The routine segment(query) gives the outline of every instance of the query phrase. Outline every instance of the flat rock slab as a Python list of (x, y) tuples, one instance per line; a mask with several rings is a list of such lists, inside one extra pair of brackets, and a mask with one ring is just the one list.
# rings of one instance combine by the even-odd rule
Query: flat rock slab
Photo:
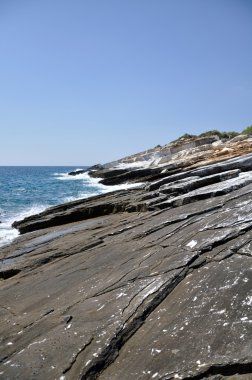
[(176, 378), (181, 379), (198, 376), (205, 377), (216, 373), (226, 375), (230, 369), (232, 363), (234, 373), (244, 366), (248, 368), (251, 364), (252, 340), (248, 339), (252, 332), (251, 327), (252, 322), (251, 307), (252, 302), (251, 293), (251, 259), (242, 257), (234, 257), (218, 263), (211, 263), (190, 273), (156, 309), (145, 321), (143, 325), (124, 346), (113, 364), (104, 371), (98, 379), (104, 380), (115, 379), (165, 379)]
[[(25, 222), (44, 223), (43, 228), (20, 236), (13, 244), (0, 249), (1, 266), (0, 299), (0, 378), (6, 380), (19, 379), (23, 380), (122, 379), (221, 379), (238, 377), (243, 380), (252, 376), (252, 349), (251, 344), (252, 328), (251, 260), (252, 234), (252, 206), (250, 176), (248, 172), (243, 179), (243, 186), (239, 187), (229, 179), (217, 186), (229, 186), (228, 193), (163, 210), (129, 213), (119, 207), (116, 213), (94, 216), (90, 219), (67, 223), (70, 209), (83, 208), (81, 202), (72, 203), (70, 208), (61, 206)], [(113, 204), (113, 195), (118, 204), (128, 204), (147, 195), (141, 190), (132, 190), (128, 193), (112, 194), (87, 201), (92, 205)], [(55, 217), (56, 213), (60, 216), (62, 225), (46, 226), (46, 219)]]

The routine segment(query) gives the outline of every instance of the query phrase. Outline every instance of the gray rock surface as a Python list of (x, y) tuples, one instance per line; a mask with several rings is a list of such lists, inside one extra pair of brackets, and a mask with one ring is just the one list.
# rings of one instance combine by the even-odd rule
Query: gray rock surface
[(251, 155), (234, 159), (235, 166), (228, 161), (199, 168), (190, 168), (176, 175), (166, 172), (166, 177), (139, 187), (58, 206), (14, 224), (22, 233), (12, 244), (0, 249), (1, 266), (0, 271), (0, 379), (43, 380), (98, 379), (102, 380), (201, 379), (252, 379), (252, 294), (251, 290), (252, 270), (252, 178)]

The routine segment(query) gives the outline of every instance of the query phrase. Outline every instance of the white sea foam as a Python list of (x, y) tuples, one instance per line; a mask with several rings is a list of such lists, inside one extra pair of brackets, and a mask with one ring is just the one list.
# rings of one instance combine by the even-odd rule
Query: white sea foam
[(82, 170), (86, 170), (82, 168), (77, 168), (72, 171), (73, 172), (77, 172)]
[[(66, 173), (54, 173), (56, 179), (61, 180), (74, 181), (78, 180), (83, 182), (83, 192), (79, 192), (77, 196), (69, 196), (59, 200), (59, 203), (64, 203), (87, 198), (93, 196), (119, 190), (134, 188), (142, 185), (142, 183), (134, 183), (111, 186), (106, 186), (100, 183), (101, 178), (93, 178), (88, 175), (88, 173), (79, 174), (75, 176), (71, 176)], [(0, 223), (0, 247), (8, 244), (12, 242), (19, 234), (18, 230), (11, 227), (14, 221), (22, 220), (26, 217), (37, 214), (45, 210), (50, 206), (45, 204), (43, 205), (35, 205), (19, 213), (15, 214), (8, 218), (2, 219), (2, 223)]]
[[(90, 178), (88, 174), (86, 173), (79, 174), (75, 175), (70, 175), (67, 173), (55, 173), (56, 179), (61, 180), (70, 180), (68, 181), (75, 180), (83, 180), (90, 181)], [(100, 179), (97, 179), (99, 180), (95, 182), (97, 183)]]
[[(109, 192), (119, 190), (127, 189), (135, 187), (142, 185), (142, 183), (127, 183), (119, 185), (109, 186), (104, 185), (100, 183), (99, 182), (103, 179), (101, 178), (96, 178), (90, 177), (88, 173), (79, 174), (75, 176), (71, 176), (66, 173), (61, 173), (57, 178), (57, 179), (62, 180), (83, 180), (86, 190), (88, 187), (92, 188), (92, 193), (84, 192), (77, 197), (70, 197), (71, 200), (74, 200), (84, 198), (95, 195)], [(93, 188), (95, 187), (96, 189)]]
[(18, 236), (19, 234), (18, 230), (11, 228), (11, 224), (10, 224), (6, 222), (2, 222), (0, 225), (0, 247), (8, 244)]
[(118, 185), (110, 186), (106, 186), (102, 184), (98, 183), (97, 179), (93, 179), (96, 181), (91, 181), (93, 180), (91, 177), (89, 183), (85, 184), (85, 188), (88, 189), (88, 185), (90, 185), (90, 189), (92, 189), (90, 192), (86, 191), (82, 193), (78, 193), (80, 194), (76, 197), (73, 196), (67, 197), (63, 199), (63, 202), (71, 202), (76, 200), (85, 199), (93, 196), (107, 193), (115, 191), (128, 189), (138, 187), (142, 185), (144, 183), (134, 183)]
[(40, 213), (48, 207), (47, 205), (42, 206), (40, 206), (35, 205), (30, 208), (18, 214), (16, 214), (5, 220), (1, 223), (0, 224), (0, 247), (1, 247), (8, 244), (14, 240), (19, 234), (18, 230), (12, 227), (13, 222), (16, 221), (24, 219), (26, 217), (36, 214)]
[[(71, 177), (75, 177), (74, 175), (72, 176), (71, 175), (69, 176), (68, 173), (64, 172), (57, 172), (53, 173), (53, 176), (57, 177), (61, 177), (59, 178), (68, 176), (70, 177), (71, 180)], [(81, 171), (86, 169), (81, 168), (77, 168), (71, 171), (72, 172), (76, 172)]]

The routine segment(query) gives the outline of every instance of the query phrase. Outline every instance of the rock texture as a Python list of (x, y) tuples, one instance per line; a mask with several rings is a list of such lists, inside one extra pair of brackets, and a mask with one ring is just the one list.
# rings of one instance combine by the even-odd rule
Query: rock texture
[[(201, 153), (192, 151), (203, 146), (184, 145), (178, 160), (177, 152), (171, 153), (170, 166), (151, 162), (148, 169), (154, 170), (154, 175), (143, 173), (144, 168), (124, 168), (139, 181), (148, 178), (145, 183), (134, 188), (54, 207), (40, 214), (15, 223), (22, 235), (11, 244), (0, 250), (1, 265), (0, 302), (1, 323), (0, 358), (0, 378), (5, 380), (20, 379), (83, 379), (117, 380), (144, 379), (252, 379), (252, 295), (251, 291), (252, 229), (252, 164), (251, 143), (250, 139), (221, 142), (222, 150), (218, 150), (211, 140), (203, 152), (210, 152), (202, 158)], [(118, 170), (118, 162), (105, 168), (103, 178), (116, 178), (127, 173), (107, 176), (109, 170)]]

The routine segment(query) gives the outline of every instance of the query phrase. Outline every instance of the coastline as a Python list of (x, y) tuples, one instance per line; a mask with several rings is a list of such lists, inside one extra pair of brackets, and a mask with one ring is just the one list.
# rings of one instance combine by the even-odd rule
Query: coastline
[[(92, 176), (102, 179), (103, 183), (115, 183), (119, 186), (129, 183), (130, 188), (56, 206), (14, 224), (21, 234), (13, 243), (0, 249), (1, 267), (1, 309), (2, 317), (0, 350), (2, 357), (0, 372), (4, 379), (68, 379), (170, 379), (203, 378), (218, 375), (218, 379), (229, 379), (236, 374), (251, 376), (252, 359), (250, 342), (252, 317), (251, 312), (252, 299), (250, 293), (251, 267), (252, 155), (252, 139), (237, 138), (227, 142), (190, 140), (173, 143), (123, 159), (92, 172)], [(144, 161), (144, 168), (136, 163)]]
[[(103, 185), (98, 182), (103, 178), (93, 178), (89, 176), (85, 169), (75, 169), (86, 173), (74, 177), (68, 176), (68, 171), (74, 169), (71, 167), (61, 167), (21, 167), (21, 171), (30, 171), (45, 170), (49, 169), (47, 176), (45, 175), (44, 181), (50, 181), (50, 183), (44, 187), (45, 194), (41, 200), (39, 196), (41, 184), (36, 185), (38, 188), (38, 194), (32, 194), (23, 199), (23, 207), (21, 202), (18, 202), (17, 211), (14, 206), (15, 202), (14, 197), (18, 198), (19, 194), (24, 197), (29, 191), (30, 186), (35, 187), (31, 180), (27, 182), (23, 182), (22, 186), (13, 186), (13, 190), (10, 185), (10, 195), (4, 194), (3, 197), (4, 204), (13, 203), (12, 209), (2, 209), (1, 215), (0, 234), (0, 247), (3, 247), (13, 242), (19, 235), (18, 229), (12, 228), (12, 224), (16, 221), (38, 214), (52, 207), (78, 200), (90, 198), (92, 196), (126, 188), (132, 187), (132, 185), (127, 186), (123, 185), (120, 185), (112, 187)], [(55, 198), (57, 191), (57, 187), (62, 181), (66, 183), (65, 189), (73, 181), (79, 182), (78, 186), (71, 185), (70, 189), (74, 189), (72, 194), (69, 190), (66, 194), (58, 194), (58, 199), (50, 199), (50, 193), (54, 192), (53, 197)], [(12, 168), (10, 166), (8, 179), (3, 177), (3, 181), (9, 181), (12, 174)], [(17, 173), (13, 173), (14, 177), (19, 174), (20, 169), (19, 167)], [(36, 181), (36, 176), (34, 176), (33, 180)], [(16, 194), (12, 196), (13, 191)], [(33, 195), (36, 197), (33, 200)], [(15, 166), (13, 170), (17, 169)], [(52, 190), (50, 186), (54, 187)], [(21, 174), (19, 177), (22, 178)]]

